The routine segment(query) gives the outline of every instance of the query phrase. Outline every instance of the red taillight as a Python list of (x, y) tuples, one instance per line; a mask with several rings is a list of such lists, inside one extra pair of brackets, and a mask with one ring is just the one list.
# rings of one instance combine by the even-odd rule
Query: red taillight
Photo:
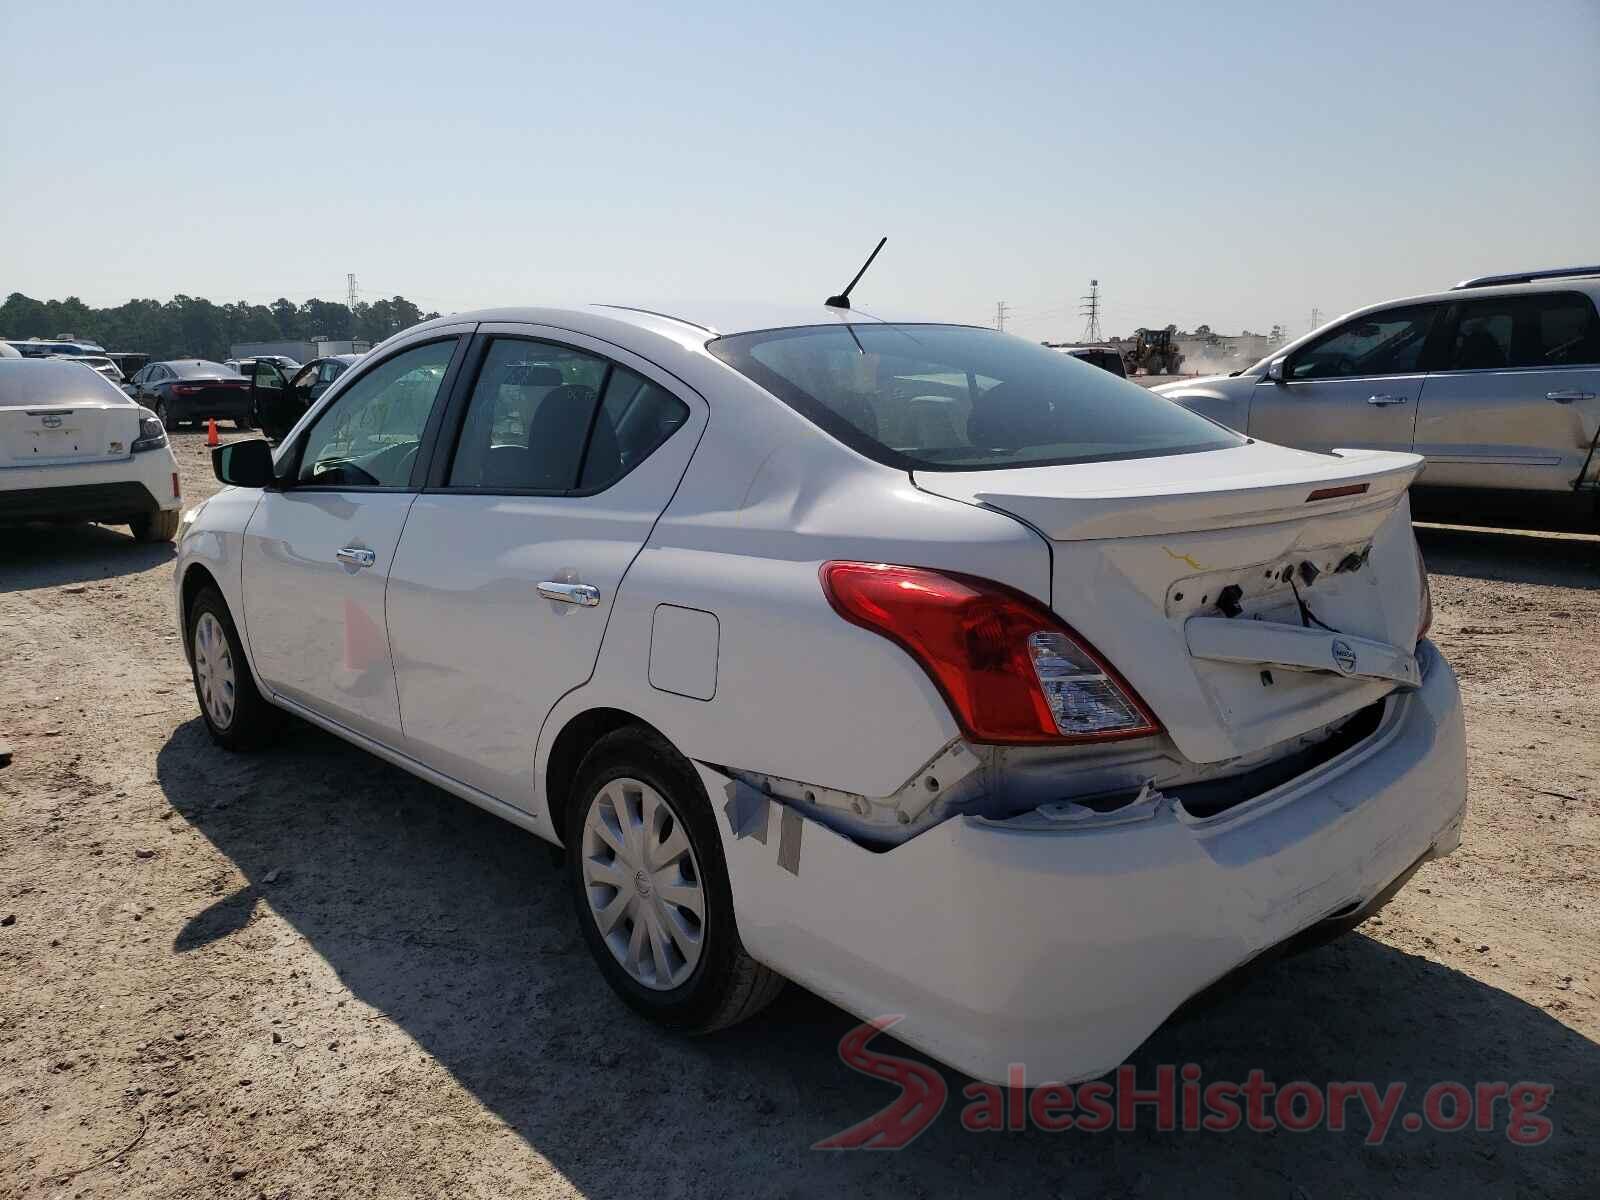
[(912, 567), (852, 562), (827, 562), (820, 569), (823, 589), (833, 607), (844, 619), (893, 640), (909, 652), (941, 690), (967, 736), (976, 742), (1009, 744), (1099, 741), (1152, 735), (1160, 731), (1159, 724), (1126, 683), (1088, 645), (1045, 608), (1012, 588), (979, 578)]
[(186, 384), (174, 384), (171, 389), (174, 394), (186, 396), (196, 394), (203, 390), (202, 385)]

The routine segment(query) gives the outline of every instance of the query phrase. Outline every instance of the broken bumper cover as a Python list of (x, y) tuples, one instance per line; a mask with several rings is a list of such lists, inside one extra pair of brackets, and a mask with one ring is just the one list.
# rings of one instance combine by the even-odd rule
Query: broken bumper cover
[[(1030, 1082), (1091, 1079), (1117, 1066), (1184, 1001), (1234, 969), (1293, 937), (1367, 906), (1420, 860), (1445, 855), (1458, 846), (1465, 807), (1465, 736), (1455, 675), (1430, 643), (1418, 648), (1425, 674), (1417, 690), (1393, 694), (1378, 730), (1350, 750), (1271, 791), (1208, 818), (1194, 818), (1168, 799), (1145, 819), (1117, 824), (1090, 822), (1053, 828), (957, 817), (887, 852), (875, 853), (775, 803), (758, 836), (737, 836), (726, 818), (720, 821), (742, 939), (753, 956), (863, 1018), (905, 1014), (894, 1035), (964, 1073), (1004, 1083), (1009, 1064), (1024, 1063)], [(719, 812), (741, 785), (700, 767)]]

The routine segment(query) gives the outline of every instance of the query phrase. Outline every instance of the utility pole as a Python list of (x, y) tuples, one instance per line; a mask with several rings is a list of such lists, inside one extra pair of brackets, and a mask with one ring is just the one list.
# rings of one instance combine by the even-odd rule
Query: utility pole
[(358, 302), (359, 291), (354, 273), (347, 273), (347, 304), (353, 315)]
[(1004, 332), (1007, 311), (1010, 306), (1003, 300), (997, 302), (996, 317), (996, 329), (1000, 332)]
[(1079, 298), (1084, 302), (1079, 313), (1087, 318), (1081, 341), (1096, 343), (1103, 340), (1099, 316), (1098, 291), (1098, 279), (1091, 279), (1091, 293)]

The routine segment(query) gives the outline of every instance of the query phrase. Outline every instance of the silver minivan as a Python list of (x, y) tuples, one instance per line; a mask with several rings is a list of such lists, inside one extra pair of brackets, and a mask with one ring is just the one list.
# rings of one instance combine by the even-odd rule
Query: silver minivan
[(1316, 451), (1351, 448), (1415, 451), (1427, 462), (1412, 491), (1418, 512), (1458, 520), (1514, 520), (1519, 516), (1595, 528), (1600, 484), (1600, 266), (1469, 279), (1444, 292), (1392, 301), (1360, 309), (1312, 332), (1236, 374), (1179, 381), (1154, 389), (1168, 398), (1255, 438)]

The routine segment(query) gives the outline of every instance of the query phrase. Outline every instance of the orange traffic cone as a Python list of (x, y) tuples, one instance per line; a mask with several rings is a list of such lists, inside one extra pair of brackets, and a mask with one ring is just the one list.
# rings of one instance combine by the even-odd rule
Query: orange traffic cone
[(206, 443), (208, 447), (216, 447), (220, 445), (220, 441), (218, 433), (216, 419), (213, 417), (208, 418), (207, 431), (207, 441)]

